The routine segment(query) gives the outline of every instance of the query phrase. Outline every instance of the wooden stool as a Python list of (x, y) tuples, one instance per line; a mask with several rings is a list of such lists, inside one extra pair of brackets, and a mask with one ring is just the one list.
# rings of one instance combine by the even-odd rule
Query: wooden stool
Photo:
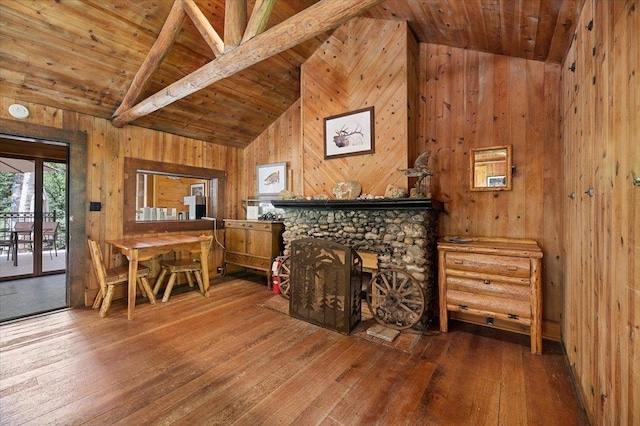
[[(164, 279), (169, 272), (170, 276), (161, 302), (167, 302), (171, 294), (174, 285), (177, 279), (178, 273), (185, 273), (189, 287), (194, 287), (193, 280), (191, 276), (192, 272), (194, 274), (200, 290), (204, 295), (204, 287), (201, 273), (202, 269), (200, 261), (196, 259), (184, 259), (180, 260), (171, 260), (161, 262), (162, 270), (154, 286), (153, 292), (156, 296)], [(210, 248), (213, 237), (210, 237), (208, 244)], [(190, 254), (195, 254), (200, 252), (194, 252)]]

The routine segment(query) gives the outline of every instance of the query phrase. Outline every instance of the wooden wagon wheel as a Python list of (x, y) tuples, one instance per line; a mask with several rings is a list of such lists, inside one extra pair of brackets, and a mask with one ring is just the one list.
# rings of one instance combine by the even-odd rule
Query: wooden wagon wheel
[(378, 323), (397, 330), (407, 329), (415, 325), (421, 318), (425, 310), (425, 301), (424, 290), (418, 281), (405, 271), (396, 269), (378, 270), (373, 276), (369, 284), (367, 292), (367, 303), (372, 314)]
[(290, 290), (290, 256), (281, 256), (277, 258), (280, 262), (280, 266), (277, 271), (275, 275), (279, 276), (279, 283), (280, 295), (286, 299), (290, 298), (289, 292)]

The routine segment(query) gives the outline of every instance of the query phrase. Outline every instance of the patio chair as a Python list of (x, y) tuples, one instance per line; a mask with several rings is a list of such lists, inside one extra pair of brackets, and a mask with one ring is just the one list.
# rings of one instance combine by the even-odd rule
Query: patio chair
[(57, 258), (57, 243), (56, 245), (57, 238), (58, 222), (54, 222), (44, 221), (43, 224), (43, 245), (46, 243), (49, 249), (51, 259), (53, 259), (52, 248)]
[(13, 238), (11, 231), (4, 230), (0, 232), (0, 255), (6, 248), (7, 252), (7, 261), (9, 261), (11, 256), (11, 260), (15, 255), (14, 250), (15, 248)]
[(19, 221), (14, 224), (14, 230), (16, 234), (17, 244), (22, 244), (24, 248), (24, 246), (28, 244), (30, 249), (32, 249), (33, 242), (32, 233), (33, 235), (34, 222)]
[[(170, 296), (175, 283), (177, 279), (178, 273), (185, 273), (189, 287), (194, 287), (193, 281), (191, 276), (192, 272), (194, 274), (200, 290), (204, 295), (204, 287), (201, 273), (202, 269), (199, 258), (193, 258), (196, 254), (200, 255), (198, 251), (192, 251), (189, 259), (182, 259), (163, 261), (161, 265), (162, 266), (162, 270), (153, 288), (154, 295), (157, 295), (165, 276), (170, 273), (169, 281), (168, 282), (163, 295), (162, 302), (167, 302)], [(207, 243), (210, 250), (213, 239), (212, 235)]]
[[(105, 266), (101, 248), (95, 240), (87, 239), (92, 260), (93, 268), (100, 286), (100, 289), (93, 304), (93, 309), (100, 307), (99, 317), (105, 317), (110, 307), (116, 286), (122, 284), (128, 285), (128, 266), (124, 266), (108, 269)], [(151, 304), (155, 304), (156, 300), (147, 277), (151, 271), (148, 268), (139, 264), (137, 274), (137, 283), (141, 293), (149, 298)]]

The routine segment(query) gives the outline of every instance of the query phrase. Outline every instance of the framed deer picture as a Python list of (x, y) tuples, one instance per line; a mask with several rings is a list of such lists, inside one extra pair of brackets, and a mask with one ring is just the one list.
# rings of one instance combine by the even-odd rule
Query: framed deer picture
[(327, 159), (354, 155), (371, 154), (375, 152), (374, 117), (374, 107), (358, 110), (325, 118), (324, 121), (325, 154), (324, 158)]

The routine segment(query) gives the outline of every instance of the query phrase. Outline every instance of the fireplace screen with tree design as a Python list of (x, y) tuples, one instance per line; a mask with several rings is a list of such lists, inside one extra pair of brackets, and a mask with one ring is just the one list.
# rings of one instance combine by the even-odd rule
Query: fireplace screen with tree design
[(294, 241), (291, 245), (290, 305), (289, 312), (291, 316), (333, 330), (348, 334), (358, 325), (361, 319), (362, 261), (359, 255), (348, 246), (322, 239), (308, 238)]

